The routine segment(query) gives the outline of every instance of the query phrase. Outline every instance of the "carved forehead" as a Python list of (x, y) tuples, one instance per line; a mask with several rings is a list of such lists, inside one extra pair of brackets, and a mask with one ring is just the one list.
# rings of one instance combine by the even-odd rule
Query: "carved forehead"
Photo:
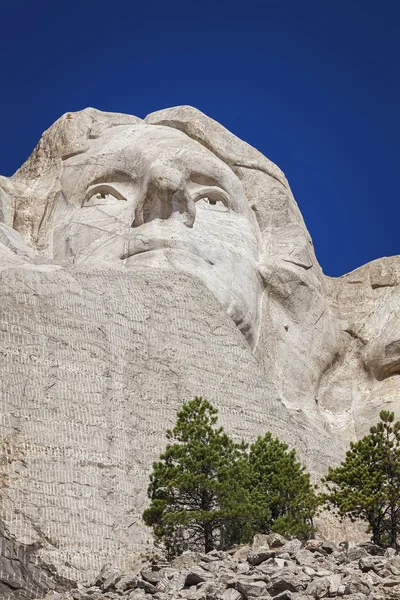
[(194, 173), (203, 176), (205, 180), (209, 178), (219, 179), (229, 186), (239, 186), (239, 180), (230, 167), (208, 149), (179, 130), (164, 126), (138, 124), (136, 125), (124, 125), (107, 129), (96, 139), (91, 141), (89, 149), (85, 153), (76, 154), (63, 161), (64, 170), (80, 168), (89, 171), (113, 172), (113, 170), (124, 171), (133, 175), (142, 175), (154, 165), (171, 166), (180, 170), (189, 176)]
[[(276, 250), (278, 254), (288, 251), (292, 257), (295, 251), (292, 246), (309, 246), (309, 237), (300, 213), (284, 175), (280, 169), (254, 148), (234, 135), (221, 125), (194, 108), (185, 105), (152, 113), (144, 120), (130, 115), (104, 112), (91, 108), (75, 113), (66, 113), (45, 132), (30, 157), (13, 177), (11, 183), (14, 190), (21, 186), (26, 191), (13, 194), (13, 213), (19, 217), (13, 220), (15, 228), (35, 239), (44, 213), (52, 206), (53, 200), (63, 188), (66, 175), (73, 187), (79, 185), (86, 175), (74, 179), (73, 164), (79, 165), (91, 158), (92, 153), (97, 151), (96, 161), (104, 160), (110, 167), (111, 153), (104, 151), (104, 145), (110, 140), (116, 140), (122, 130), (150, 132), (150, 138), (161, 127), (163, 132), (161, 146), (165, 143), (169, 157), (174, 151), (174, 140), (178, 140), (183, 154), (190, 145), (192, 157), (201, 156), (195, 163), (197, 168), (211, 165), (221, 173), (229, 173), (230, 189), (234, 196), (239, 192), (244, 195), (256, 213), (261, 230), (266, 232), (266, 240), (274, 240), (278, 246)], [(118, 151), (120, 161), (126, 159)], [(236, 187), (232, 189), (232, 181)]]
[(145, 121), (132, 115), (102, 112), (92, 108), (88, 108), (76, 113), (67, 113), (55, 122), (42, 136), (39, 143), (30, 157), (14, 176), (18, 178), (33, 179), (39, 177), (47, 170), (74, 156), (90, 151), (93, 142), (105, 136), (114, 136), (113, 128), (117, 130), (126, 125), (133, 126), (146, 123), (147, 126), (163, 126), (167, 130), (184, 134), (207, 149), (235, 171), (240, 168), (255, 169), (271, 177), (288, 189), (288, 186), (284, 175), (280, 169), (254, 148), (234, 135), (217, 122), (192, 107), (184, 106), (159, 111), (148, 116)]

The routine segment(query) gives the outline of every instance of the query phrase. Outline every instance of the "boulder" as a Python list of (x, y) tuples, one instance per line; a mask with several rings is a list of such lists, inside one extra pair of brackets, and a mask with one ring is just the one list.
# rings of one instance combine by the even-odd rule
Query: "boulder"
[(329, 579), (325, 577), (326, 578), (319, 578), (315, 579), (309, 583), (305, 591), (308, 596), (316, 599), (317, 600), (327, 597), (329, 594), (330, 583)]
[(286, 544), (288, 540), (281, 535), (277, 533), (272, 533), (265, 536), (266, 542), (267, 540), (267, 544), (271, 549), (274, 548), (280, 548)]
[(242, 600), (244, 597), (239, 591), (233, 588), (227, 588), (218, 598), (218, 600)]
[(262, 581), (256, 581), (248, 579), (248, 580), (239, 579), (235, 585), (235, 589), (239, 591), (243, 596), (246, 600), (249, 598), (256, 598), (260, 596), (266, 592), (266, 583)]
[(262, 534), (256, 534), (253, 539), (252, 546), (253, 550), (254, 549), (269, 547), (269, 541), (271, 536), (270, 535)]
[(296, 554), (298, 551), (302, 549), (303, 545), (301, 541), (297, 539), (293, 539), (289, 541), (288, 541), (282, 546), (279, 549), (279, 555), (284, 554), (282, 553), (287, 553), (291, 556)]
[(277, 551), (273, 550), (270, 550), (268, 546), (260, 547), (254, 550), (254, 548), (247, 556), (247, 562), (253, 566), (256, 566), (269, 559), (275, 557)]
[(160, 581), (161, 578), (160, 571), (154, 571), (153, 569), (145, 568), (141, 570), (140, 574), (143, 579), (156, 586)]
[(211, 574), (207, 573), (200, 567), (196, 568), (190, 569), (185, 578), (184, 586), (187, 587), (194, 586), (205, 581), (209, 581), (212, 576)]

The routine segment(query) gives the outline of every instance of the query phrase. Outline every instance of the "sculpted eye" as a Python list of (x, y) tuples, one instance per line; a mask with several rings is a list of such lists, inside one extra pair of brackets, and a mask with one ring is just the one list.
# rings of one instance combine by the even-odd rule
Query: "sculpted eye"
[(197, 193), (194, 199), (196, 203), (196, 209), (211, 210), (221, 212), (228, 212), (229, 208), (229, 198), (226, 192), (220, 188), (214, 187), (208, 187), (210, 188), (204, 189)]
[(206, 197), (199, 199), (196, 203), (196, 208), (199, 208), (207, 210), (212, 210), (222, 212), (226, 212), (229, 210), (222, 200), (218, 200)]
[(126, 198), (116, 189), (112, 186), (108, 184), (101, 184), (99, 185), (91, 186), (87, 191), (83, 205), (84, 206), (96, 206), (100, 205), (111, 204), (121, 200), (126, 201)]

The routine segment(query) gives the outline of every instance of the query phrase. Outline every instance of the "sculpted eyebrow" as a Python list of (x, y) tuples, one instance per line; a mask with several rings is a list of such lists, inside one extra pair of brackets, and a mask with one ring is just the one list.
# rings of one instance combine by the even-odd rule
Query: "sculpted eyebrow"
[(91, 181), (90, 185), (95, 185), (101, 183), (121, 182), (122, 183), (132, 183), (136, 181), (137, 177), (137, 173), (130, 171), (126, 171), (119, 169), (113, 169), (111, 170), (107, 170), (102, 172), (100, 176), (98, 176), (93, 180)]
[(191, 174), (190, 178), (193, 183), (210, 187), (218, 187), (227, 192), (225, 187), (220, 180), (209, 176), (203, 173), (197, 172)]

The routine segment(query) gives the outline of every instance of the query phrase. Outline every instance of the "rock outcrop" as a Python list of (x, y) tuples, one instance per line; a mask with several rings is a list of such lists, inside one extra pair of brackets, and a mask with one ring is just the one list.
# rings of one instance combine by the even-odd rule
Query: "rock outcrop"
[[(152, 543), (140, 517), (147, 501), (146, 490), (151, 464), (165, 445), (165, 429), (173, 424), (181, 402), (200, 394), (219, 407), (220, 421), (232, 436), (250, 441), (269, 430), (296, 450), (316, 480), (343, 457), (349, 442), (365, 434), (383, 406), (399, 413), (400, 350), (399, 307), (400, 257), (380, 259), (337, 280), (324, 276), (315, 256), (311, 240), (287, 182), (279, 168), (219, 124), (191, 107), (179, 107), (150, 114), (146, 119), (88, 109), (65, 115), (46, 131), (29, 159), (12, 178), (0, 177), (0, 437), (11, 440), (14, 451), (7, 462), (8, 485), (0, 504), (0, 517), (17, 543), (36, 548), (36, 559), (54, 567), (59, 574), (74, 581), (90, 579), (111, 557), (116, 567), (125, 569), (135, 554)], [(345, 532), (325, 521), (325, 534), (335, 542), (343, 538)]]
[(76, 587), (76, 583), (61, 577), (50, 566), (43, 563), (37, 556), (38, 547), (25, 545), (17, 542), (4, 527), (0, 525), (0, 599), (5, 600), (29, 600), (43, 597), (48, 591), (65, 590)]

